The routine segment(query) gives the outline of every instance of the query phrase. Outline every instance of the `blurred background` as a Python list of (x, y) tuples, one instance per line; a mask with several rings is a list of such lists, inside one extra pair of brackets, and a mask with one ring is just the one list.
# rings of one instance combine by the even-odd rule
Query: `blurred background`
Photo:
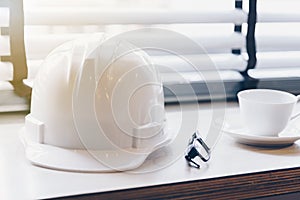
[[(162, 28), (182, 34), (196, 43), (205, 50), (200, 52), (199, 50), (187, 44), (178, 43), (175, 39), (166, 35), (153, 34), (151, 29), (140, 31), (136, 37), (142, 41), (152, 41), (153, 45), (163, 43), (173, 49), (178, 48), (185, 58), (194, 60), (197, 64), (198, 72), (185, 60), (176, 55), (155, 51), (148, 51), (149, 55), (161, 74), (165, 90), (165, 103), (173, 103), (178, 101), (171, 90), (181, 97), (180, 101), (189, 101), (191, 95), (185, 89), (187, 85), (192, 85), (199, 101), (224, 100), (236, 100), (236, 95), (238, 91), (248, 88), (267, 88), (284, 90), (296, 94), (300, 94), (300, 1), (294, 0), (189, 0), (185, 1), (175, 0), (112, 0), (108, 1), (102, 0), (10, 0), (0, 2), (0, 111), (28, 110), (29, 99), (15, 92), (17, 85), (14, 81), (17, 77), (24, 77), (30, 81), (34, 79), (39, 70), (40, 65), (48, 54), (55, 48), (64, 42), (95, 33), (103, 32), (111, 36), (131, 30), (137, 30), (141, 28)], [(224, 83), (225, 93), (216, 89), (212, 95), (208, 92), (207, 84), (219, 84), (220, 82)], [(25, 52), (26, 62), (18, 58), (18, 53), (14, 54), (15, 51)], [(186, 81), (179, 80), (174, 74), (174, 70), (182, 76)], [(21, 68), (28, 69), (27, 74), (23, 73)], [(215, 78), (216, 68), (220, 78)], [(20, 69), (21, 76), (15, 74)], [(207, 62), (207, 55), (212, 62)], [(199, 75), (199, 71), (206, 79)]]

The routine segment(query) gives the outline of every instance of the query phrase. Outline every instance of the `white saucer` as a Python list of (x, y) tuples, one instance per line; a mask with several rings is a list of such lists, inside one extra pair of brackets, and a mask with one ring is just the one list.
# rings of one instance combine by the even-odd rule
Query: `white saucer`
[(237, 142), (250, 145), (261, 146), (271, 147), (286, 146), (293, 144), (296, 141), (300, 139), (300, 128), (297, 122), (294, 121), (294, 122), (288, 125), (288, 127), (276, 136), (262, 136), (251, 134), (245, 127), (244, 128), (239, 115), (232, 115), (228, 117), (227, 118), (223, 127), (223, 132), (226, 133), (237, 141)]

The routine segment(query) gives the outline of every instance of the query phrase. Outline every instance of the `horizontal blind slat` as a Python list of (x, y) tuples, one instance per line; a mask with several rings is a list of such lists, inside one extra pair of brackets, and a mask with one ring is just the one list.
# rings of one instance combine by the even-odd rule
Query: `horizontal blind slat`
[(8, 27), (9, 25), (9, 8), (5, 7), (0, 7), (0, 27)]
[(239, 82), (244, 80), (243, 76), (238, 72), (230, 70), (220, 70), (217, 75), (215, 71), (204, 71), (200, 73), (189, 72), (171, 73), (162, 73), (162, 79), (163, 83), (168, 84), (180, 84), (184, 83), (201, 82), (216, 82), (225, 81), (223, 82), (230, 81)]
[(9, 56), (10, 54), (10, 45), (9, 36), (1, 36), (0, 34), (0, 56)]
[[(133, 34), (129, 37), (124, 37), (120, 36), (121, 39), (133, 41), (140, 46), (144, 46), (149, 45), (150, 40), (153, 47), (159, 46), (160, 47), (164, 46), (167, 49), (177, 50), (180, 52), (185, 52), (185, 54), (199, 54), (199, 48), (203, 47), (204, 51), (210, 53), (223, 53), (225, 52), (230, 53), (232, 48), (243, 48), (245, 42), (245, 38), (242, 34), (236, 33), (220, 36), (215, 36), (203, 35), (197, 36), (197, 34), (191, 35), (190, 34), (190, 38), (194, 40), (201, 47), (197, 48), (185, 46), (183, 51), (182, 44), (179, 44), (173, 41), (177, 39), (167, 35), (155, 35), (150, 32), (146, 32), (142, 33), (139, 32), (138, 34)], [(54, 48), (67, 41), (81, 37), (88, 36), (92, 34), (57, 34), (35, 35), (31, 35), (27, 34), (29, 35), (25, 35), (25, 44), (27, 56), (27, 59), (44, 59)], [(157, 52), (153, 52), (153, 54), (162, 54), (158, 50)]]
[(261, 23), (262, 22), (266, 23), (267, 22), (271, 23), (274, 22), (274, 23), (279, 22), (300, 22), (300, 13), (298, 12), (291, 12), (287, 13), (277, 12), (266, 12), (262, 13), (258, 13), (257, 18), (257, 22)]
[(257, 1), (258, 5), (257, 4), (258, 22), (300, 22), (300, 1), (294, 0), (283, 0), (285, 1), (279, 0), (260, 0), (262, 1)]
[(289, 78), (300, 78), (300, 68), (269, 68), (267, 69), (252, 69), (248, 71), (249, 76), (256, 79), (270, 79)]
[(230, 23), (241, 24), (247, 21), (247, 15), (244, 11), (237, 9), (220, 11), (204, 12), (186, 10), (188, 11), (176, 10), (128, 10), (130, 9), (122, 10), (115, 9), (113, 10), (99, 10), (99, 8), (94, 8), (90, 7), (84, 8), (68, 8), (52, 7), (48, 8), (38, 7), (36, 8), (29, 8), (25, 10), (25, 24), (28, 25), (83, 25), (118, 24), (160, 24), (183, 23)]
[[(182, 57), (172, 56), (151, 56), (152, 62), (158, 69), (162, 73), (170, 73), (171, 71), (184, 72), (191, 72), (196, 70), (188, 62), (194, 63), (199, 66), (199, 71), (208, 71), (213, 69), (226, 70), (230, 69), (239, 71), (243, 71), (247, 66), (247, 62), (242, 55), (224, 54), (211, 54), (207, 55), (183, 55)], [(28, 70), (28, 78), (33, 79), (37, 73), (41, 64), (42, 64), (43, 60), (27, 60)]]
[[(13, 64), (10, 62), (0, 62), (0, 81), (12, 81), (13, 79)], [(36, 75), (38, 71), (43, 60), (29, 60), (27, 61), (28, 73), (28, 79), (33, 79)]]
[[(181, 58), (176, 56), (151, 56), (152, 61), (156, 67), (158, 67), (159, 71), (163, 73), (172, 72), (170, 71), (188, 72), (195, 71), (195, 68), (188, 63), (189, 62), (195, 63), (196, 65), (199, 64), (199, 70), (208, 71), (213, 69), (226, 70), (230, 69), (239, 71), (243, 71), (247, 66), (247, 62), (242, 55), (224, 54), (211, 54), (209, 55), (183, 55)], [(28, 78), (33, 79), (37, 73), (41, 64), (42, 64), (43, 60), (27, 60), (28, 68)]]
[(1, 81), (0, 79), (0, 91), (6, 91), (4, 90), (9, 91), (13, 91), (14, 88), (12, 87), (14, 86), (10, 85), (12, 84), (7, 81)]
[(281, 34), (283, 35), (263, 35), (261, 36), (257, 34), (256, 38), (257, 50), (258, 51), (300, 51), (300, 35), (294, 35), (292, 36), (288, 35), (284, 35), (284, 33)]
[(257, 64), (256, 68), (282, 68), (284, 69), (289, 67), (300, 68), (300, 51), (290, 51), (285, 52), (258, 52), (257, 55)]
[(165, 72), (179, 71), (184, 72), (193, 71), (214, 70), (212, 69), (224, 70), (228, 69), (240, 71), (245, 71), (247, 64), (246, 58), (245, 60), (242, 55), (226, 54), (209, 54), (207, 55), (193, 55), (171, 56), (151, 56), (153, 63), (158, 67), (160, 72)]
[(95, 6), (99, 6), (107, 8), (118, 7), (132, 8), (132, 7), (136, 8), (136, 7), (140, 8), (141, 7), (145, 8), (151, 7), (151, 8), (155, 7), (155, 8), (159, 7), (186, 8), (194, 8), (199, 5), (200, 9), (221, 10), (227, 8), (233, 8), (235, 4), (235, 0), (209, 0), (211, 1), (203, 0), (187, 0), (183, 1), (177, 0), (171, 0), (167, 1), (155, 0), (150, 1), (148, 0), (113, 0), (109, 1), (101, 0), (50, 0), (52, 1), (46, 0), (23, 0), (25, 5), (36, 6), (49, 6), (47, 7), (56, 6), (65, 7), (74, 6), (78, 6), (80, 7), (85, 6), (89, 6), (93, 7)]
[(71, 5), (75, 6), (79, 6), (82, 7), (83, 5), (96, 6), (108, 6), (112, 4), (113, 6), (115, 3), (115, 1), (108, 2), (99, 0), (71, 0), (73, 1), (65, 0), (50, 0), (52, 1), (46, 0), (23, 0), (26, 7), (27, 5), (39, 7), (40, 6), (47, 6), (52, 7), (54, 6), (67, 7)]
[(258, 23), (256, 26), (256, 31), (255, 35), (256, 37), (257, 51), (299, 51), (300, 49), (300, 23), (285, 23), (279, 22), (281, 23)]
[(91, 34), (55, 34), (35, 35), (31, 35), (27, 34), (24, 39), (26, 52), (26, 56), (28, 60), (37, 59), (43, 59), (54, 49), (60, 45), (68, 41), (74, 40), (74, 39), (82, 37), (87, 37), (93, 35)]
[(0, 112), (20, 111), (28, 110), (29, 108), (28, 99), (26, 98), (20, 97), (14, 92), (14, 88), (10, 82), (6, 81), (1, 81), (0, 79)]
[(13, 64), (9, 62), (0, 62), (0, 81), (12, 81), (13, 79)]

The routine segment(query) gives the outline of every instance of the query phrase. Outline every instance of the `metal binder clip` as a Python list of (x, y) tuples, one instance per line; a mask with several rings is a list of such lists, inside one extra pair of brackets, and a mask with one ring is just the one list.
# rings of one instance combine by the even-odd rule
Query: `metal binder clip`
[[(190, 166), (197, 168), (200, 168), (200, 164), (199, 164), (193, 159), (196, 158), (198, 155), (202, 161), (207, 162), (210, 158), (210, 149), (202, 139), (199, 134), (197, 130), (192, 136), (191, 141), (190, 139), (189, 144), (186, 151), (185, 158)], [(204, 149), (206, 156), (200, 153), (204, 151), (200, 149)]]

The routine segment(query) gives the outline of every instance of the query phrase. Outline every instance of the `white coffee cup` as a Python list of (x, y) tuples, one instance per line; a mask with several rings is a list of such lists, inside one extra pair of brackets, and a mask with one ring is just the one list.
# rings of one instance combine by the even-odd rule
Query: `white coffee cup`
[(278, 136), (278, 132), (279, 133), (284, 130), (288, 123), (291, 118), (292, 113), (296, 103), (300, 100), (300, 95), (296, 96), (287, 92), (277, 90), (263, 89), (248, 89), (250, 90), (245, 90), (238, 93), (238, 97), (240, 110), (241, 114), (245, 127), (249, 130), (251, 134), (263, 136)]

